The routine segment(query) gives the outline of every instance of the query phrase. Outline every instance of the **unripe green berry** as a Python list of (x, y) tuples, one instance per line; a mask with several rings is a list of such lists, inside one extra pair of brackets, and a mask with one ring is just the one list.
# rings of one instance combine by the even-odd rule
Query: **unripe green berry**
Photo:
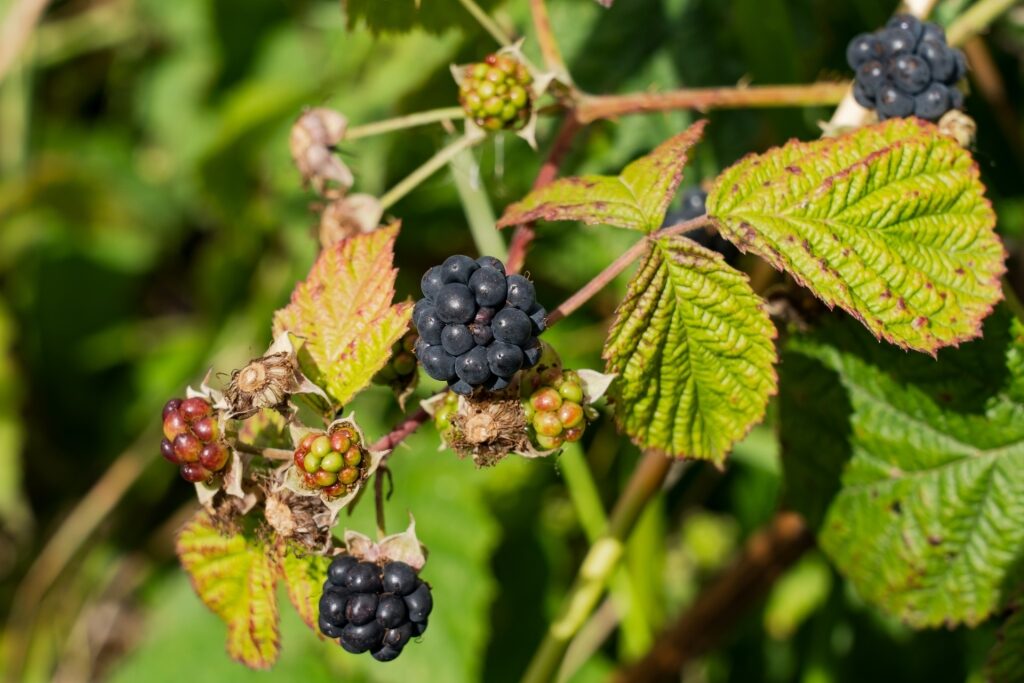
[(325, 488), (331, 486), (336, 483), (338, 476), (336, 473), (321, 469), (314, 474), (314, 477), (318, 485)]
[(362, 452), (358, 447), (354, 446), (344, 453), (343, 459), (345, 465), (355, 467), (361, 463), (362, 459)]
[(391, 365), (396, 373), (400, 376), (408, 375), (415, 371), (416, 367), (416, 361), (413, 355), (408, 352), (402, 352), (392, 359)]
[(563, 430), (563, 426), (557, 415), (551, 412), (537, 412), (534, 416), (532, 423), (538, 435), (553, 437), (561, 434)]
[(342, 455), (336, 451), (332, 451), (323, 458), (320, 464), (320, 468), (329, 472), (335, 473), (341, 470), (345, 463), (344, 463)]
[(484, 62), (468, 66), (464, 72), (459, 91), (460, 104), (476, 125), (487, 130), (521, 129), (531, 117), (532, 102), (529, 87), (533, 80), (527, 68), (511, 55), (490, 55)]
[(551, 437), (538, 433), (536, 436), (537, 445), (544, 450), (549, 450), (557, 448), (561, 446), (564, 440), (562, 436), (557, 436)]
[(310, 452), (319, 458), (323, 458), (328, 453), (332, 450), (330, 440), (326, 435), (322, 435), (313, 441), (310, 448)]
[(562, 404), (563, 400), (559, 393), (554, 389), (550, 387), (545, 387), (534, 393), (530, 399), (531, 405), (539, 412), (547, 412), (556, 411)]
[(583, 402), (584, 396), (582, 388), (579, 383), (566, 381), (561, 384), (558, 389), (560, 395), (565, 400), (580, 404)]
[(312, 474), (319, 470), (321, 465), (322, 459), (312, 452), (310, 452), (305, 457), (303, 461), (303, 469), (308, 473)]

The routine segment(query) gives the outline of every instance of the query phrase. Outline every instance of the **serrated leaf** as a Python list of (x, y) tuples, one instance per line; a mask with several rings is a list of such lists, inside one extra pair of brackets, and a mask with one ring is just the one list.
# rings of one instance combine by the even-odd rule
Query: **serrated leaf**
[(276, 596), (276, 570), (267, 550), (259, 543), (240, 533), (221, 534), (205, 512), (199, 512), (186, 524), (177, 537), (176, 552), (198, 596), (228, 626), (227, 651), (234, 660), (256, 669), (267, 669), (277, 660), (279, 649), (278, 618)]
[(852, 324), (828, 326), (814, 338), (794, 339), (791, 349), (818, 359), (837, 373), (849, 396), (851, 458), (842, 476), (842, 487), (829, 508), (819, 537), (822, 547), (864, 598), (915, 627), (979, 623), (1004, 605), (1008, 590), (1018, 583), (1024, 551), (1024, 529), (1019, 522), (1024, 514), (1024, 403), (1018, 393), (1024, 345), (1024, 326), (1000, 308), (986, 323), (984, 339), (939, 353), (938, 362), (924, 356), (909, 356), (892, 347), (880, 346)]
[(985, 668), (985, 680), (991, 683), (1019, 683), (1024, 677), (1024, 610), (1017, 608), (1004, 622), (996, 635), (996, 643), (990, 651)]
[(763, 417), (769, 396), (776, 391), (774, 327), (745, 276), (727, 265), (721, 255), (706, 249), (685, 238), (675, 237), (654, 242), (618, 309), (603, 352), (609, 372), (620, 375), (612, 386), (618, 422), (639, 446), (675, 456), (722, 461), (732, 445)]
[(318, 603), (331, 558), (321, 555), (310, 554), (296, 547), (282, 545), (279, 551), (277, 564), (280, 577), (285, 584), (289, 598), (304, 623), (318, 633)]
[(374, 374), (386, 364), (391, 354), (391, 346), (406, 332), (413, 307), (407, 302), (392, 305), (396, 270), (393, 266), (393, 246), (399, 230), (396, 225), (349, 238), (323, 251), (313, 266), (307, 279), (296, 286), (289, 304), (274, 315), (275, 338), (285, 330), (303, 340), (299, 356), (310, 379), (325, 390), (338, 404), (345, 404), (357, 393), (369, 384)]
[(978, 336), (981, 321), (1001, 297), (999, 279), (1004, 271), (1004, 250), (994, 231), (995, 217), (970, 154), (931, 124), (915, 119), (894, 119), (841, 136), (805, 143), (795, 141), (762, 154), (749, 156), (721, 174), (709, 196), (706, 209), (723, 235), (744, 250), (754, 252), (791, 275), (829, 305), (837, 305), (856, 317), (876, 336), (906, 348), (928, 352)]
[(508, 206), (497, 224), (499, 228), (540, 220), (581, 221), (588, 224), (604, 224), (647, 232), (661, 228), (668, 208), (682, 179), (683, 169), (688, 159), (688, 151), (701, 137), (707, 121), (702, 120), (691, 125), (688, 129), (663, 143), (649, 154), (627, 165), (619, 176), (589, 175), (558, 180), (530, 193), (521, 201)]

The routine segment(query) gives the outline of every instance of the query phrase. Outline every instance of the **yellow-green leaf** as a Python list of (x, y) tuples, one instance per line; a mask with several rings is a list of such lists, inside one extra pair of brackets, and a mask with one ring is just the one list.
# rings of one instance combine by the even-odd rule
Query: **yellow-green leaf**
[(395, 225), (347, 239), (323, 251), (313, 266), (307, 279), (297, 285), (287, 306), (276, 313), (274, 320), (274, 337), (286, 330), (303, 341), (299, 354), (308, 376), (340, 404), (346, 404), (357, 393), (369, 384), (374, 374), (386, 364), (391, 354), (391, 347), (406, 331), (412, 311), (410, 303), (393, 304), (396, 270), (393, 266), (393, 246), (399, 227)]
[(321, 555), (310, 554), (301, 549), (281, 544), (278, 559), (278, 565), (280, 576), (287, 588), (289, 599), (302, 619), (310, 628), (319, 633), (317, 625), (318, 615), (318, 601), (331, 559)]
[(638, 445), (674, 456), (722, 461), (733, 444), (763, 418), (768, 399), (776, 390), (774, 327), (745, 276), (728, 266), (721, 255), (684, 238), (674, 237), (654, 242), (618, 310), (603, 353), (609, 372), (620, 375), (611, 388), (619, 423)]
[(258, 542), (240, 533), (221, 534), (205, 512), (198, 512), (180, 532), (177, 539), (176, 552), (199, 597), (228, 626), (227, 651), (232, 658), (254, 669), (266, 669), (272, 666), (278, 657), (279, 647), (278, 616), (275, 587), (277, 577), (276, 568), (267, 550)]
[(861, 321), (875, 336), (907, 348), (928, 352), (978, 336), (981, 321), (1001, 297), (999, 280), (1004, 271), (1004, 250), (994, 231), (995, 217), (970, 154), (931, 124), (915, 119), (895, 119), (845, 135), (806, 143), (795, 141), (760, 155), (748, 156), (720, 175), (707, 201), (707, 210), (724, 236), (742, 249), (756, 253), (787, 272), (831, 306), (838, 305)]
[(627, 165), (619, 176), (591, 175), (561, 179), (532, 192), (521, 201), (508, 206), (497, 225), (503, 227), (539, 220), (581, 221), (588, 224), (604, 224), (648, 232), (660, 228), (668, 208), (682, 179), (683, 169), (688, 159), (688, 151), (701, 137), (706, 121), (701, 120), (662, 144), (649, 154)]

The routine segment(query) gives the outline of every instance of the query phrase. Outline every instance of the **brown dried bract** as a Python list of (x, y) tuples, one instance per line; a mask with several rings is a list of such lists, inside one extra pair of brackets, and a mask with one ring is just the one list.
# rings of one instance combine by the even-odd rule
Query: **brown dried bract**
[(289, 142), (290, 150), (294, 161), (304, 180), (312, 185), (318, 193), (325, 194), (328, 182), (334, 182), (345, 191), (354, 184), (354, 177), (346, 165), (333, 153), (333, 149), (342, 139), (347, 128), (347, 119), (339, 112), (325, 108), (313, 108), (304, 112), (292, 127)]
[(323, 552), (329, 549), (331, 538), (329, 526), (320, 523), (330, 516), (325, 514), (325, 507), (318, 497), (298, 496), (284, 490), (267, 494), (265, 502), (265, 518), (268, 526), (282, 539), (291, 540), (313, 551)]
[(225, 392), (225, 398), (231, 408), (231, 416), (239, 419), (253, 415), (263, 408), (271, 408), (281, 411), (285, 410), (288, 397), (299, 389), (302, 382), (301, 374), (294, 354), (287, 352), (277, 352), (252, 360), (244, 367), (233, 372), (228, 386)]
[(465, 410), (460, 410), (452, 419), (453, 428), (449, 445), (458, 455), (472, 457), (477, 466), (485, 467), (494, 465), (510, 453), (524, 451), (530, 448), (525, 415), (520, 400), (515, 395), (465, 400)]
[(370, 195), (357, 193), (333, 201), (326, 205), (321, 215), (318, 230), (318, 235), (322, 248), (327, 249), (350, 237), (371, 232), (379, 226), (383, 211), (378, 199)]

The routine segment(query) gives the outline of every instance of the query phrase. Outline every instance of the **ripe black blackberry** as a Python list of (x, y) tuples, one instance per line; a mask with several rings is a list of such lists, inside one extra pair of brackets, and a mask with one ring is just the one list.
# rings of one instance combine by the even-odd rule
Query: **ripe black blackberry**
[(948, 46), (943, 28), (931, 22), (922, 22), (913, 16), (904, 14), (893, 17), (884, 28), (874, 33), (857, 35), (847, 46), (847, 61), (856, 74), (853, 93), (858, 103), (867, 108), (874, 109), (882, 120), (913, 115), (936, 122), (949, 110), (963, 108), (963, 96), (955, 84), (966, 74), (966, 62), (962, 51)]
[[(700, 217), (706, 213), (706, 205), (707, 193), (698, 186), (691, 186), (681, 191), (681, 207), (669, 213), (664, 220), (663, 227), (671, 226), (681, 222)], [(725, 239), (716, 231), (710, 232), (702, 226), (684, 233), (686, 237), (707, 248), (722, 254), (728, 263), (734, 264), (739, 257), (740, 252), (732, 243)]]
[(318, 625), (322, 633), (330, 638), (339, 640), (339, 644), (348, 652), (358, 654), (369, 651), (377, 661), (390, 661), (398, 657), (410, 639), (422, 635), (426, 629), (429, 615), (433, 606), (430, 586), (419, 578), (415, 570), (405, 562), (391, 561), (380, 566), (370, 562), (360, 562), (350, 554), (336, 555), (331, 564), (319, 603)]
[(504, 265), (497, 259), (485, 256), (475, 260), (466, 255), (454, 255), (426, 272), (420, 282), (424, 298), (416, 303), (413, 319), (419, 335), (415, 348), (416, 355), (427, 374), (436, 379), (447, 382), (453, 391), (467, 396), (479, 387), (494, 390), (504, 389), (519, 369), (532, 367), (541, 354), (537, 337), (545, 328), (546, 310), (537, 303), (534, 285), (522, 275), (506, 275)]

